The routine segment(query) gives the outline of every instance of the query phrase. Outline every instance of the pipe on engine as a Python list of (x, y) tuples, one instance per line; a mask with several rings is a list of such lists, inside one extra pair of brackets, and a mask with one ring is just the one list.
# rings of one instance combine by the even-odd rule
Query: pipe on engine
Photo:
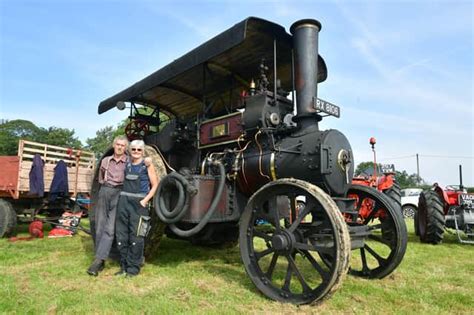
[(321, 118), (317, 113), (315, 105), (317, 98), (318, 55), (318, 36), (321, 29), (321, 23), (313, 19), (304, 19), (296, 22), (290, 27), (290, 31), (293, 36), (293, 41), (296, 81), (296, 100), (297, 114), (294, 120), (301, 121), (310, 119), (312, 124), (314, 124), (314, 117), (316, 117), (316, 124)]

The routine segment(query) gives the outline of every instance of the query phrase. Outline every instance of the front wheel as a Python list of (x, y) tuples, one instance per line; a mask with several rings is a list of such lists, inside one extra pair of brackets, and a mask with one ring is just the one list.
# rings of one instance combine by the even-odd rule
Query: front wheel
[(402, 212), (404, 217), (407, 218), (412, 218), (412, 220), (415, 216), (416, 211), (417, 213), (417, 208), (415, 206), (411, 205), (406, 205), (402, 207)]
[[(330, 296), (340, 285), (348, 270), (351, 244), (347, 227), (337, 206), (329, 195), (316, 186), (300, 180), (292, 179), (281, 179), (269, 183), (257, 191), (250, 199), (241, 218), (240, 227), (240, 247), (241, 257), (248, 276), (262, 293), (273, 300), (297, 304), (304, 304), (319, 301)], [(320, 257), (324, 254), (337, 258), (327, 264)], [(300, 199), (305, 199), (305, 207), (297, 207)]]

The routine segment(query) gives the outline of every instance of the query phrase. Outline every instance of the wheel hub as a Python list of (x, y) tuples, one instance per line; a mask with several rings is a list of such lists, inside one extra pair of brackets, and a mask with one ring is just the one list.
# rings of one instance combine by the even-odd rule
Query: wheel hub
[(283, 232), (273, 235), (272, 240), (272, 247), (278, 252), (287, 252), (291, 251), (292, 248), (295, 241), (295, 238), (292, 233), (290, 233), (286, 231), (281, 231)]

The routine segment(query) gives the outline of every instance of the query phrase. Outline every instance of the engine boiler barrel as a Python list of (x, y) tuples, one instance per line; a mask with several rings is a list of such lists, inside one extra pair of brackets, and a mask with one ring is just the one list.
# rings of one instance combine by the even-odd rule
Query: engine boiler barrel
[(248, 148), (244, 153), (241, 171), (239, 178), (243, 191), (250, 195), (268, 182), (281, 178), (295, 178), (307, 181), (320, 187), (331, 195), (344, 196), (347, 192), (354, 171), (353, 156), (350, 144), (345, 136), (337, 130), (320, 131), (315, 127), (309, 127), (296, 134), (286, 137), (275, 143), (276, 151), (262, 139), (260, 147), (256, 145)]
[(293, 43), (295, 62), (296, 99), (297, 115), (295, 118), (302, 118), (306, 116), (312, 116), (317, 113), (314, 104), (317, 98), (317, 85), (318, 63), (318, 36), (321, 29), (321, 22), (311, 19), (305, 19), (296, 22), (291, 26), (290, 31), (293, 36)]

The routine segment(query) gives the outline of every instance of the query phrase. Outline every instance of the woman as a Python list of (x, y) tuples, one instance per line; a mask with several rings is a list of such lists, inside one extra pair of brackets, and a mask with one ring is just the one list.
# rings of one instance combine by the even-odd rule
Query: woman
[(143, 259), (144, 239), (149, 228), (150, 219), (147, 204), (154, 195), (158, 186), (158, 179), (153, 164), (149, 161), (145, 162), (144, 157), (145, 143), (141, 140), (133, 140), (129, 145), (130, 157), (125, 169), (125, 175), (122, 193), (121, 191), (117, 209), (116, 234), (116, 240), (121, 258), (120, 260), (121, 268), (115, 275), (137, 276), (140, 271), (141, 264)]

